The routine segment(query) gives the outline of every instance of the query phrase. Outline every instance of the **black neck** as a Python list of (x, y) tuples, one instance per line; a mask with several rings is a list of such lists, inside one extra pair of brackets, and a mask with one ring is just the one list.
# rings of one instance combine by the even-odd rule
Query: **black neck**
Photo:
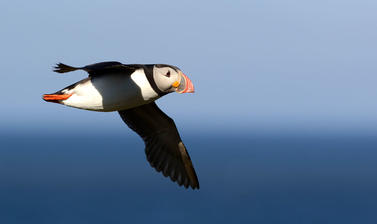
[(153, 71), (154, 65), (144, 65), (143, 67), (146, 78), (147, 78), (149, 83), (154, 91), (160, 96), (161, 96), (168, 94), (160, 90), (157, 86), (155, 81), (154, 80), (153, 75)]

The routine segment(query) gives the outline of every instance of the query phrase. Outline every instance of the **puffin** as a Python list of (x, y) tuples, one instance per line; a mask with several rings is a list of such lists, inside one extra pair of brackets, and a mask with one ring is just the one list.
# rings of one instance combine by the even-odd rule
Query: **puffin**
[(161, 97), (172, 92), (185, 93), (194, 93), (194, 87), (192, 82), (178, 67), (165, 64), (125, 64), (115, 61), (108, 61), (87, 65), (83, 67), (74, 67), (59, 62), (54, 68), (54, 72), (61, 73), (65, 73), (80, 70), (88, 72), (88, 77), (52, 94), (43, 94), (43, 100), (85, 110), (104, 112), (110, 112), (117, 111), (125, 124), (142, 138), (145, 144), (145, 152), (147, 160), (154, 169), (178, 184), (186, 188), (199, 189), (199, 182), (191, 160), (186, 148), (182, 141), (173, 119), (164, 113), (157, 105), (155, 101)]

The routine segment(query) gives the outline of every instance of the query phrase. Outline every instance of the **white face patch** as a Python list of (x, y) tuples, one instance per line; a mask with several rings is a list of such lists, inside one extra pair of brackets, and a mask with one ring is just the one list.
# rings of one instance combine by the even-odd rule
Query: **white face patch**
[(153, 73), (153, 78), (155, 82), (157, 87), (162, 91), (165, 92), (169, 92), (173, 91), (172, 86), (174, 82), (179, 81), (181, 80), (177, 71), (171, 67), (167, 66), (161, 67), (154, 66)]

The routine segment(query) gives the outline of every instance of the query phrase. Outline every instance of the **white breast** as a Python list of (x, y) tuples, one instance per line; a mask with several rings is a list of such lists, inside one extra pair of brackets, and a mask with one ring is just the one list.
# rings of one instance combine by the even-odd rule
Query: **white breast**
[(153, 89), (149, 83), (148, 79), (147, 79), (143, 69), (138, 69), (140, 70), (136, 70), (131, 76), (131, 78), (133, 81), (135, 83), (140, 87), (142, 96), (145, 101), (155, 100), (158, 95)]
[(118, 74), (108, 74), (97, 77), (87, 78), (75, 84), (74, 88), (70, 89), (68, 88), (61, 92), (68, 94), (74, 94), (69, 98), (61, 103), (65, 105), (82, 109), (98, 111), (112, 111), (123, 110), (139, 106), (150, 102), (157, 99), (160, 96), (153, 90), (146, 77), (143, 70), (139, 69), (129, 76), (130, 75)]

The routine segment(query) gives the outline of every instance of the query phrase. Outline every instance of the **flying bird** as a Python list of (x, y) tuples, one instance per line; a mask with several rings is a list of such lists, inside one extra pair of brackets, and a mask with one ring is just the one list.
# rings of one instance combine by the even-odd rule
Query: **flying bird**
[(105, 112), (118, 111), (123, 121), (142, 138), (145, 144), (145, 149), (146, 157), (151, 166), (173, 181), (186, 188), (199, 189), (199, 182), (189, 155), (181, 139), (173, 120), (162, 111), (158, 107), (154, 101), (163, 96), (172, 92), (185, 93), (194, 93), (194, 87), (191, 81), (180, 69), (175, 66), (163, 64), (123, 64), (119, 62), (112, 61), (92, 64), (82, 67), (73, 67), (60, 63), (56, 65), (54, 71), (58, 73), (64, 73), (79, 70), (83, 70), (89, 73), (88, 77), (52, 94), (44, 94), (43, 99), (48, 102), (53, 102), (76, 108), (88, 110)]

